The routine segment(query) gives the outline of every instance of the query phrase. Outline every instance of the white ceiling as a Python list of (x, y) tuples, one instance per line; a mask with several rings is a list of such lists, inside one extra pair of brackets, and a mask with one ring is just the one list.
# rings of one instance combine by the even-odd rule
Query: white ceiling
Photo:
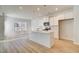
[[(2, 5), (1, 7), (0, 5), (0, 10), (6, 14), (10, 16), (19, 17), (21, 17), (30, 19), (44, 16), (47, 16), (56, 12), (58, 12), (74, 7), (70, 5)], [(21, 10), (19, 8), (20, 6), (24, 8)], [(39, 12), (38, 10), (37, 12), (37, 8), (40, 8)], [(54, 10), (57, 8), (58, 8), (58, 11)]]

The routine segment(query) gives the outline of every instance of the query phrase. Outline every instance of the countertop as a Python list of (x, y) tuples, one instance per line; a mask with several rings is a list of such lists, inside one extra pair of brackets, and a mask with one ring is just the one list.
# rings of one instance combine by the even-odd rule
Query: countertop
[(36, 32), (43, 33), (52, 33), (54, 31), (50, 30), (46, 31), (40, 30), (32, 30), (32, 32)]

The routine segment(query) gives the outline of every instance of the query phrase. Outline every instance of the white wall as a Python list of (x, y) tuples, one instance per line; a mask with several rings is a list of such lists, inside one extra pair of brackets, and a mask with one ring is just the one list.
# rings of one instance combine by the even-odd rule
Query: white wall
[(74, 41), (79, 44), (79, 6), (74, 6), (74, 19), (75, 17), (74, 22)]
[(0, 16), (0, 40), (3, 40), (4, 38), (4, 16)]
[(11, 17), (5, 17), (5, 37), (10, 37), (14, 36), (14, 23), (13, 25), (14, 21)]

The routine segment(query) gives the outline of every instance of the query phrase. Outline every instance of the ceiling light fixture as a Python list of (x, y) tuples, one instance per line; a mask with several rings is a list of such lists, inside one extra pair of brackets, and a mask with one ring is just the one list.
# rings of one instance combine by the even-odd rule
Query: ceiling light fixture
[(37, 8), (37, 11), (41, 10), (39, 9), (41, 8)]
[(18, 8), (21, 10), (24, 8), (21, 6)]
[(58, 8), (54, 9), (57, 11), (58, 11)]

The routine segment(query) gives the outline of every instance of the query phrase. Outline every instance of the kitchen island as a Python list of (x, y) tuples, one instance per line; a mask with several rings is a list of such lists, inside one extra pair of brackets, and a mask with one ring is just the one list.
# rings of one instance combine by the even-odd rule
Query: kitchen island
[(31, 40), (46, 47), (51, 48), (54, 44), (54, 42), (53, 31), (49, 30), (50, 31), (32, 31), (31, 36)]

